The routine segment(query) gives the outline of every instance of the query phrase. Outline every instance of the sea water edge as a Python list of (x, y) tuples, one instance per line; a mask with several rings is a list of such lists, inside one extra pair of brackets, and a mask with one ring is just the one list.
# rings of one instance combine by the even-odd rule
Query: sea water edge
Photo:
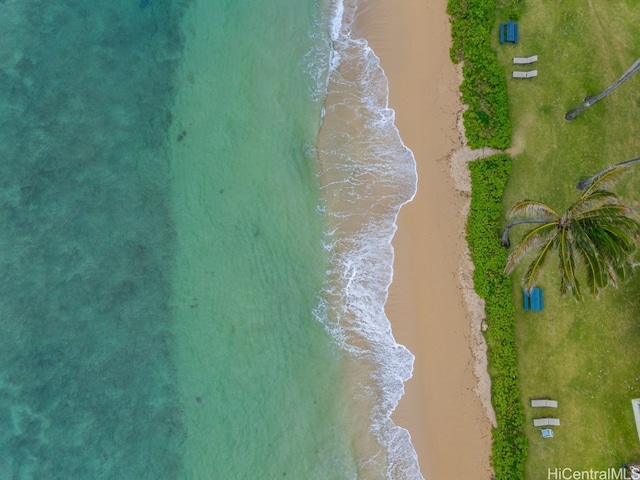
[(327, 255), (322, 247), (323, 227), (315, 159), (315, 147), (329, 57), (327, 5), (316, 1), (260, 1), (219, 4), (195, 0), (185, 20), (186, 45), (170, 137), (174, 179), (174, 206), (178, 235), (178, 253), (173, 302), (177, 320), (177, 365), (187, 435), (184, 447), (185, 478), (286, 478), (331, 479), (357, 478), (358, 463), (351, 448), (344, 396), (335, 386), (341, 382), (343, 355), (325, 329), (325, 320), (316, 321)]
[(362, 478), (377, 478), (382, 468), (387, 479), (423, 479), (409, 432), (393, 423), (390, 416), (404, 392), (404, 382), (411, 377), (414, 357), (406, 348), (396, 342), (384, 309), (393, 275), (393, 248), (391, 244), (400, 208), (413, 199), (417, 188), (417, 172), (414, 155), (404, 144), (394, 123), (395, 114), (388, 104), (388, 81), (378, 58), (365, 39), (358, 37), (354, 30), (360, 8), (366, 7), (367, 0), (337, 0), (332, 2), (333, 14), (331, 25), (332, 51), (322, 127), (318, 138), (319, 175), (326, 213), (326, 247), (330, 253), (330, 266), (326, 283), (323, 310), (327, 312), (333, 337), (351, 360), (346, 368), (347, 388), (353, 397), (352, 412), (355, 418), (363, 410), (369, 412), (369, 433), (375, 440), (359, 435), (356, 449), (360, 457)]
[[(351, 34), (360, 2), (320, 2), (310, 29), (313, 43), (295, 59), (311, 81), (308, 101), (324, 108), (317, 146), (313, 148), (314, 131), (307, 131), (303, 157), (317, 155), (320, 196), (314, 201), (322, 215), (311, 222), (304, 238), (291, 235), (289, 247), (312, 241), (319, 221), (324, 224), (324, 242), (328, 265), (322, 291), (313, 295), (314, 287), (304, 290), (317, 301), (312, 313), (343, 353), (335, 356), (326, 345), (318, 350), (315, 358), (288, 356), (278, 359), (283, 349), (295, 351), (305, 344), (298, 338), (285, 337), (296, 342), (271, 347), (254, 338), (255, 348), (244, 351), (235, 339), (237, 329), (245, 339), (263, 326), (252, 324), (251, 330), (221, 322), (219, 328), (228, 330), (223, 342), (203, 333), (210, 329), (209, 319), (224, 313), (211, 304), (208, 316), (202, 297), (213, 296), (213, 303), (221, 304), (220, 293), (211, 295), (222, 281), (232, 286), (231, 280), (218, 277), (214, 283), (202, 271), (194, 278), (201, 293), (178, 301), (179, 317), (191, 319), (181, 334), (189, 348), (197, 347), (177, 362), (189, 372), (184, 380), (187, 430), (198, 434), (188, 436), (185, 465), (196, 467), (189, 476), (202, 479), (209, 471), (225, 476), (242, 476), (248, 458), (254, 473), (305, 475), (309, 478), (422, 479), (408, 432), (394, 424), (390, 417), (403, 393), (405, 381), (411, 376), (413, 355), (395, 342), (384, 309), (392, 277), (393, 251), (391, 244), (400, 207), (414, 197), (417, 182), (414, 156), (402, 142), (394, 123), (394, 112), (388, 106), (388, 82), (376, 56), (365, 40)], [(245, 226), (247, 237), (237, 231), (228, 233), (236, 247), (244, 242), (256, 261), (274, 253), (272, 245), (261, 251), (262, 225), (256, 219)], [(271, 377), (267, 370), (256, 375), (254, 362), (258, 351), (272, 353), (271, 361), (288, 370), (287, 362), (298, 362), (313, 379), (285, 376)], [(208, 258), (200, 243), (208, 234), (206, 228), (222, 231), (226, 226), (205, 224), (205, 229), (191, 237), (199, 241), (186, 246), (191, 258), (187, 276), (192, 276), (194, 263)], [(220, 175), (207, 184), (208, 203), (215, 205), (231, 193)], [(251, 54), (270, 55), (269, 49), (290, 41), (286, 33), (310, 35), (305, 31), (285, 31), (282, 39), (269, 37), (264, 50), (257, 44), (249, 43)], [(251, 171), (234, 172), (257, 192), (266, 181), (276, 181), (265, 171), (253, 180)], [(220, 376), (211, 372), (236, 356), (239, 352), (250, 358), (244, 370), (233, 367)], [(257, 83), (229, 96), (241, 98), (255, 90), (265, 98), (278, 97), (278, 90), (265, 90)], [(188, 167), (187, 184), (211, 174), (206, 163)], [(227, 397), (224, 410), (203, 415), (205, 402), (217, 396)], [(280, 400), (291, 408), (283, 413), (270, 388), (288, 389), (293, 384), (303, 388), (291, 392)], [(173, 136), (198, 135), (196, 126), (186, 127), (177, 114)], [(326, 392), (341, 377), (347, 405)], [(272, 3), (259, 23), (252, 26), (251, 35), (260, 38), (260, 26), (279, 10)], [(228, 344), (237, 350), (213, 358), (208, 352), (212, 344), (223, 350)], [(288, 441), (275, 443), (287, 455), (273, 455), (272, 439), (281, 435), (284, 430)], [(238, 82), (249, 76), (264, 75), (267, 64), (248, 70)], [(252, 3), (240, 16), (257, 16), (262, 4)], [(212, 82), (218, 102), (230, 94), (218, 83)], [(303, 335), (319, 345), (326, 341), (306, 327)], [(211, 452), (226, 452), (228, 463), (211, 461)], [(206, 67), (209, 57), (202, 51), (193, 70)], [(216, 439), (212, 434), (222, 423), (230, 430)], [(201, 72), (202, 78), (224, 69), (213, 63), (210, 70)], [(190, 219), (178, 232), (201, 228)], [(216, 47), (224, 51), (226, 39), (213, 35)], [(277, 124), (277, 117), (262, 119), (258, 108), (250, 116)], [(270, 309), (263, 298), (254, 298), (256, 308)], [(248, 429), (254, 429), (253, 443), (241, 440)], [(236, 292), (226, 289), (223, 295), (242, 303)], [(261, 200), (274, 201), (274, 191), (264, 191)], [(255, 291), (239, 285), (250, 302)], [(255, 206), (249, 204), (244, 216), (256, 216)], [(219, 245), (225, 255), (233, 255), (234, 247)], [(287, 102), (296, 102), (295, 90), (287, 91)], [(300, 405), (310, 402), (323, 406), (305, 410)], [(238, 375), (253, 379), (253, 383), (238, 382)], [(333, 409), (333, 415), (318, 415), (318, 410)], [(234, 137), (225, 139), (226, 156)], [(216, 28), (225, 32), (224, 23), (218, 18)], [(329, 437), (334, 449), (321, 447)], [(197, 84), (193, 71), (183, 73)], [(257, 154), (247, 148), (242, 154), (247, 157)], [(318, 376), (318, 367), (323, 366), (325, 378)], [(255, 389), (264, 378), (272, 382)], [(224, 130), (226, 126), (216, 123), (214, 130)], [(292, 424), (288, 417), (303, 416)], [(193, 142), (206, 145), (202, 136)], [(258, 154), (269, 152), (266, 143)], [(184, 140), (177, 148), (190, 148)], [(236, 445), (234, 455), (229, 455), (231, 445)], [(224, 117), (224, 112), (216, 111), (216, 118)], [(192, 280), (182, 276), (183, 286)], [(241, 24), (239, 17), (226, 19)], [(298, 260), (312, 253), (308, 249)], [(267, 423), (264, 412), (274, 421)], [(266, 139), (265, 131), (256, 138)], [(238, 44), (228, 43), (232, 51)], [(284, 341), (275, 335), (275, 343)], [(194, 112), (193, 103), (186, 111)], [(281, 265), (292, 260), (283, 258)]]

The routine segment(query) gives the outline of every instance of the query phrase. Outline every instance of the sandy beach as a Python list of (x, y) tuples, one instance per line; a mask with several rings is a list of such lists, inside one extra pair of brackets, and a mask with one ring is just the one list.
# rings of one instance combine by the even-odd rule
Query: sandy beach
[(462, 148), (457, 120), (462, 108), (458, 95), (459, 72), (449, 59), (450, 31), (445, 0), (373, 0), (359, 16), (359, 27), (380, 59), (390, 83), (390, 106), (396, 111), (396, 124), (405, 143), (415, 154), (418, 172), (418, 191), (413, 201), (402, 208), (393, 245), (395, 250), (394, 277), (386, 308), (397, 341), (408, 347), (415, 355), (414, 376), (406, 385), (406, 393), (394, 414), (394, 421), (409, 430), (417, 452), (422, 472), (426, 479), (444, 480), (453, 478), (488, 479), (492, 476), (489, 463), (492, 419), (480, 326), (482, 305), (474, 299), (469, 280), (470, 268), (464, 236), (468, 200), (466, 169), (457, 164), (454, 154)]

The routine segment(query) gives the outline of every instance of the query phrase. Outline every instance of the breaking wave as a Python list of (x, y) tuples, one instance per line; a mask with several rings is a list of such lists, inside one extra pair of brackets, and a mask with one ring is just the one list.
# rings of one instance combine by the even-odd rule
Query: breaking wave
[(408, 431), (394, 424), (390, 417), (404, 392), (404, 384), (412, 375), (414, 357), (406, 348), (396, 342), (384, 309), (392, 279), (394, 254), (391, 241), (397, 228), (396, 221), (400, 208), (415, 197), (417, 182), (416, 164), (413, 154), (404, 144), (395, 125), (395, 113), (388, 105), (388, 82), (379, 60), (365, 39), (357, 37), (353, 29), (359, 5), (358, 0), (336, 0), (332, 2), (331, 51), (326, 79), (326, 96), (322, 126), (318, 140), (319, 178), (325, 204), (323, 210), (327, 220), (325, 244), (330, 256), (329, 270), (322, 300), (315, 314), (326, 323), (334, 338), (354, 362), (365, 366), (356, 376), (354, 395), (374, 400), (360, 401), (370, 411), (368, 433), (375, 438), (376, 448), (368, 450), (361, 464), (366, 473), (368, 464), (378, 465), (374, 470), (384, 469), (386, 479), (423, 479)]

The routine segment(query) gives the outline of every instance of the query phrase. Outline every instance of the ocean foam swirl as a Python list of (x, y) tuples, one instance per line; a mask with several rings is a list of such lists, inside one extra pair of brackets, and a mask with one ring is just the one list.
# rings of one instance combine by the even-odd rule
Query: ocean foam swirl
[(369, 430), (377, 440), (380, 450), (362, 462), (365, 471), (369, 462), (385, 468), (385, 479), (408, 480), (423, 479), (408, 431), (394, 424), (390, 417), (404, 392), (404, 382), (412, 376), (414, 357), (406, 348), (396, 342), (384, 309), (393, 275), (393, 250), (391, 241), (397, 228), (396, 221), (400, 208), (415, 197), (417, 182), (416, 163), (413, 154), (404, 144), (395, 125), (395, 113), (388, 105), (388, 82), (379, 60), (365, 39), (353, 36), (353, 27), (359, 5), (357, 0), (336, 0), (332, 3), (333, 15), (330, 27), (332, 50), (329, 66), (323, 123), (318, 142), (321, 186), (325, 203), (323, 209), (327, 219), (326, 245), (331, 257), (324, 295), (316, 313), (324, 319), (337, 342), (350, 356), (368, 365), (367, 376), (357, 387), (373, 400), (368, 403), (371, 424)]

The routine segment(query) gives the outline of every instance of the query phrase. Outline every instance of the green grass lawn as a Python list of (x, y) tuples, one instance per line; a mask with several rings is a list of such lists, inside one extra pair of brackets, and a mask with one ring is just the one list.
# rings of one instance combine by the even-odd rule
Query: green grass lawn
[[(574, 184), (611, 164), (640, 156), (640, 73), (571, 122), (564, 120), (564, 114), (579, 105), (585, 96), (596, 94), (615, 81), (640, 55), (640, 5), (637, 0), (526, 0), (526, 9), (519, 21), (520, 41), (518, 45), (499, 45), (497, 27), (504, 17), (496, 19), (494, 45), (507, 77), (513, 136), (513, 170), (504, 199), (505, 212), (517, 201), (525, 198), (541, 200), (562, 211), (579, 197)], [(545, 293), (544, 312), (523, 312), (520, 280), (523, 269), (515, 271), (514, 291), (521, 390), (525, 410), (529, 450), (526, 479), (547, 479), (547, 468), (602, 469), (640, 460), (640, 445), (629, 399), (640, 397), (640, 274), (616, 289), (606, 290), (598, 299), (588, 298), (581, 304), (570, 298), (559, 298), (555, 262), (550, 261), (540, 283)], [(614, 189), (626, 203), (640, 210), (640, 168), (639, 164)], [(539, 61), (530, 67), (538, 70), (538, 78), (526, 80), (511, 79), (512, 56), (539, 55)], [(563, 425), (555, 428), (554, 439), (543, 439), (532, 423), (532, 418), (549, 415), (559, 417)], [(559, 401), (559, 409), (531, 409), (530, 398), (551, 398)], [(510, 238), (514, 244), (526, 227), (515, 227)]]

